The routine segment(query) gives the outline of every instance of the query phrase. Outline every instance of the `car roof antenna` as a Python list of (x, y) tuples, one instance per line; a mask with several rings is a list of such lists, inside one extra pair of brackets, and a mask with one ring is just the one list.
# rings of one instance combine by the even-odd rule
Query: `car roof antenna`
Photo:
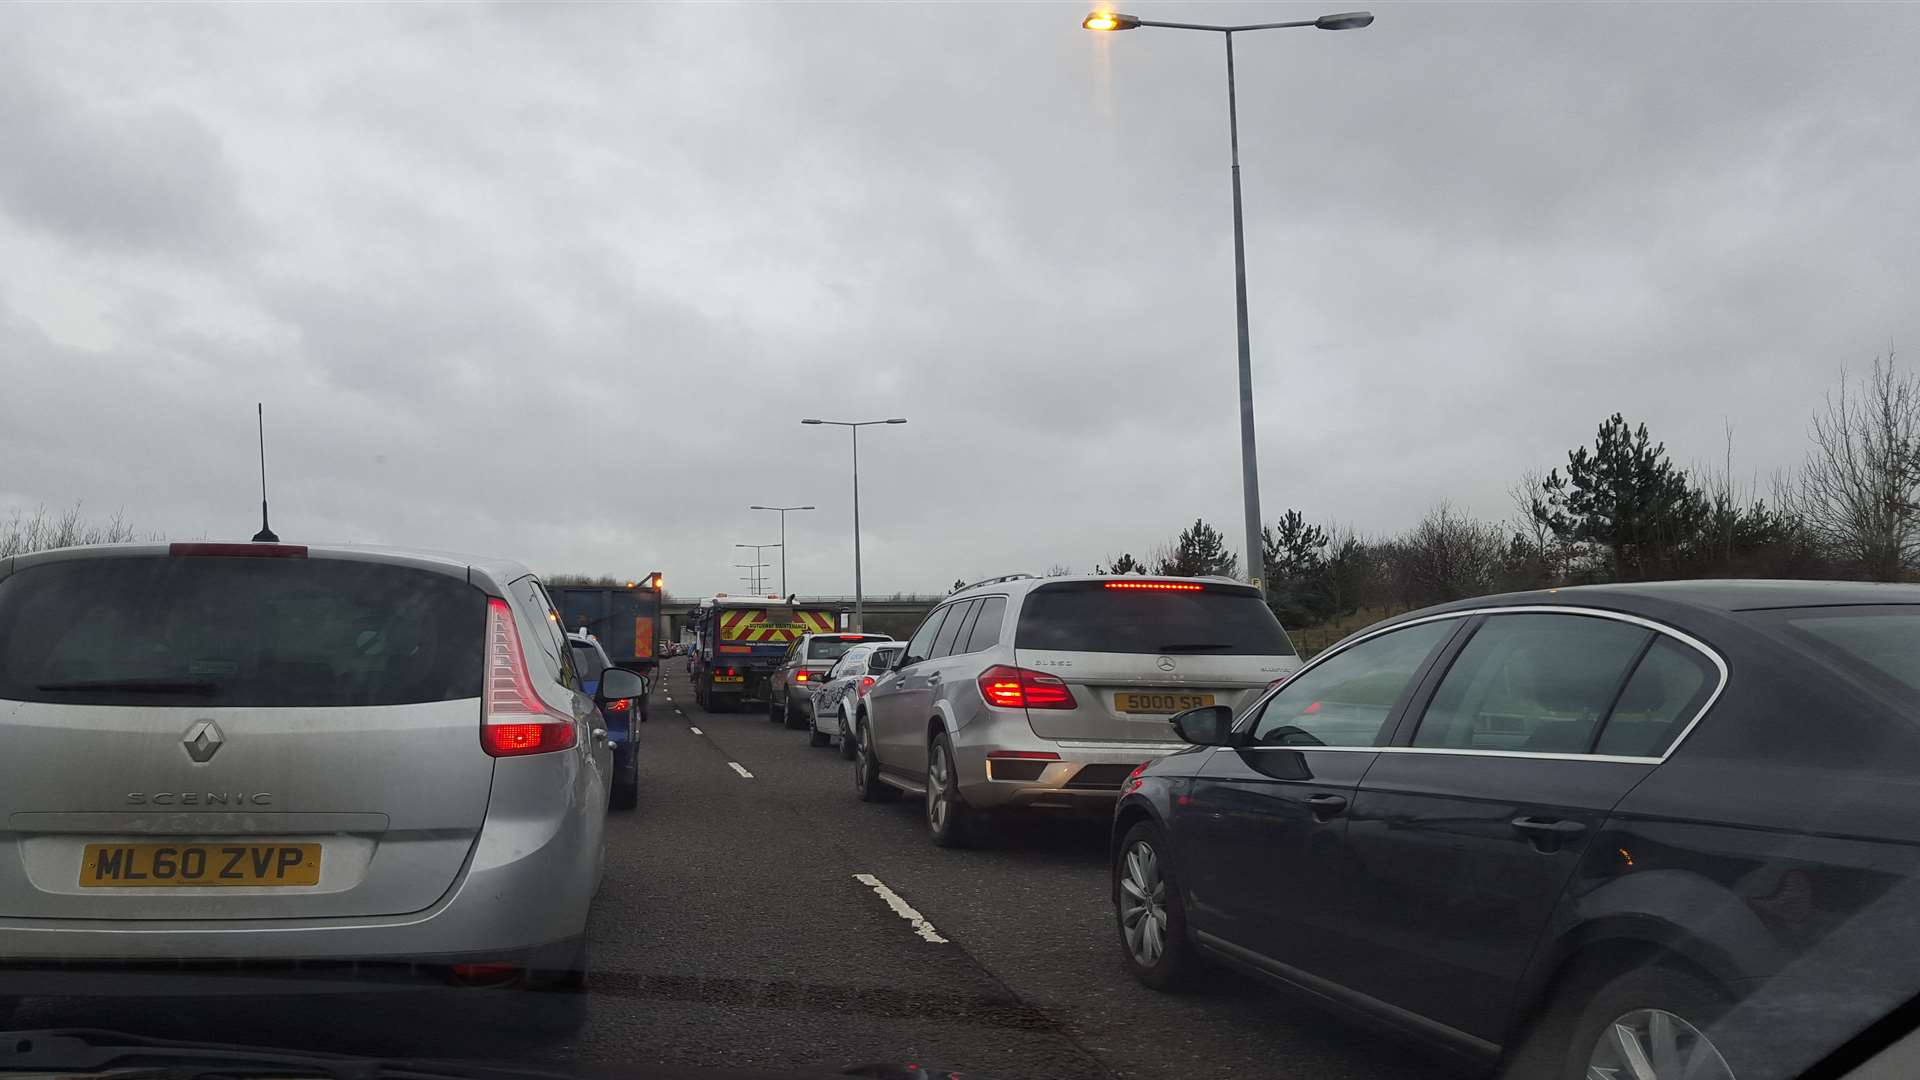
[(257, 427), (259, 438), (259, 452), (262, 498), (262, 529), (252, 537), (253, 542), (278, 543), (280, 538), (269, 528), (264, 453), (264, 424), (262, 403), (256, 402)]

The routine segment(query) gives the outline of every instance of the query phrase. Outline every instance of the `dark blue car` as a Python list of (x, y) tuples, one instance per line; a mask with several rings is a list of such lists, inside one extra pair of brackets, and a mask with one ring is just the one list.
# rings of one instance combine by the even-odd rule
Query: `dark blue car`
[[(614, 750), (613, 782), (610, 793), (610, 808), (623, 810), (633, 808), (637, 802), (638, 780), (638, 722), (646, 721), (646, 697), (631, 701), (612, 702), (603, 710), (608, 736)], [(567, 635), (574, 662), (586, 693), (591, 696), (596, 692), (602, 671), (613, 666), (597, 639), (584, 631), (574, 631)]]

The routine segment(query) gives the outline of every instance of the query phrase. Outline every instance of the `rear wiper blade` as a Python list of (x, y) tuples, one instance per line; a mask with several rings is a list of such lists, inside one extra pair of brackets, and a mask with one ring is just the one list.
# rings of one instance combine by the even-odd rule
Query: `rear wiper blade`
[(507, 1068), (423, 1059), (366, 1058), (327, 1053), (163, 1039), (95, 1028), (0, 1032), (0, 1075), (11, 1072), (109, 1073), (128, 1080), (150, 1074), (187, 1080), (202, 1076), (270, 1076), (309, 1075), (345, 1080), (570, 1080), (573, 1074), (528, 1068)]
[(1165, 653), (1215, 651), (1229, 649), (1234, 647), (1231, 643), (1211, 642), (1177, 642), (1161, 644), (1156, 651)]
[(147, 678), (121, 678), (113, 679), (85, 680), (37, 684), (35, 689), (46, 692), (117, 691), (192, 694), (212, 694), (220, 689), (219, 683), (201, 679)]

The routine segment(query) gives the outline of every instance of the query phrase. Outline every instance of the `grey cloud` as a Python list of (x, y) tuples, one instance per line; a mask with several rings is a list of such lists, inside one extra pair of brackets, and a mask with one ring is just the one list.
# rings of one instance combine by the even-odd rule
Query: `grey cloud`
[[(802, 414), (911, 417), (862, 441), (868, 586), (886, 591), (1149, 548), (1198, 515), (1237, 535), (1239, 496), (1223, 75), (1217, 39), (1163, 32), (1091, 37), (1067, 6), (812, 5), (516, 5), (448, 10), (235, 8), (212, 27), (144, 14), (138, 41), (89, 15), (15, 17), (25, 34), (81, 41), (58, 85), (206, 72), (168, 91), (81, 113), (81, 143), (130, 176), (117, 152), (147, 146), (164, 188), (216, 193), (161, 216), (186, 228), (29, 214), (2, 180), (0, 198), (14, 220), (60, 242), (45, 266), (0, 261), (10, 292), (5, 490), (119, 506), (142, 527), (239, 532), (252, 508), (243, 448), (253, 399), (267, 399), (283, 533), (502, 550), (552, 570), (663, 571), (695, 592), (733, 585), (733, 542), (769, 540), (775, 523), (749, 502), (814, 502), (821, 510), (789, 519), (793, 584), (831, 592), (851, 588), (845, 433), (799, 427)], [(1249, 35), (1240, 49), (1242, 136), (1264, 503), (1377, 530), (1402, 528), (1440, 497), (1493, 517), (1522, 469), (1552, 466), (1615, 408), (1647, 421), (1683, 463), (1712, 458), (1730, 421), (1740, 468), (1762, 474), (1796, 457), (1808, 409), (1839, 365), (1920, 331), (1909, 297), (1920, 268), (1920, 100), (1906, 83), (1920, 17), (1898, 5), (1860, 5), (1824, 21), (1773, 6), (1387, 5), (1365, 33)], [(188, 289), (168, 271), (206, 236), (253, 236), (249, 258)], [(117, 430), (62, 454), (62, 420), (87, 409)], [(144, 451), (172, 439), (201, 472), (177, 477)], [(1268, 17), (1271, 6), (1187, 5), (1191, 19)], [(52, 101), (0, 121), (45, 140)], [(17, 85), (54, 85), (28, 46)], [(128, 133), (134, 115), (172, 117), (151, 134)], [(54, 351), (79, 380), (25, 361)]]

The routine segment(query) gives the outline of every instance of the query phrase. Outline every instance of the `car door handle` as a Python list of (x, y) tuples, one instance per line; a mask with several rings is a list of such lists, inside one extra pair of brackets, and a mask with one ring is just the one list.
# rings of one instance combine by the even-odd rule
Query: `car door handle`
[(1346, 797), (1335, 794), (1320, 794), (1308, 798), (1306, 802), (1316, 819), (1322, 821), (1326, 821), (1344, 812), (1350, 803)]
[(592, 734), (595, 739), (604, 741), (607, 737), (607, 729), (597, 727), (592, 729)]
[(937, 672), (929, 674), (926, 678), (926, 682), (928, 686), (933, 686), (938, 685), (941, 681), (941, 675)]
[(1523, 816), (1514, 819), (1511, 823), (1514, 828), (1542, 839), (1557, 841), (1575, 838), (1587, 832), (1587, 826), (1580, 821)]

